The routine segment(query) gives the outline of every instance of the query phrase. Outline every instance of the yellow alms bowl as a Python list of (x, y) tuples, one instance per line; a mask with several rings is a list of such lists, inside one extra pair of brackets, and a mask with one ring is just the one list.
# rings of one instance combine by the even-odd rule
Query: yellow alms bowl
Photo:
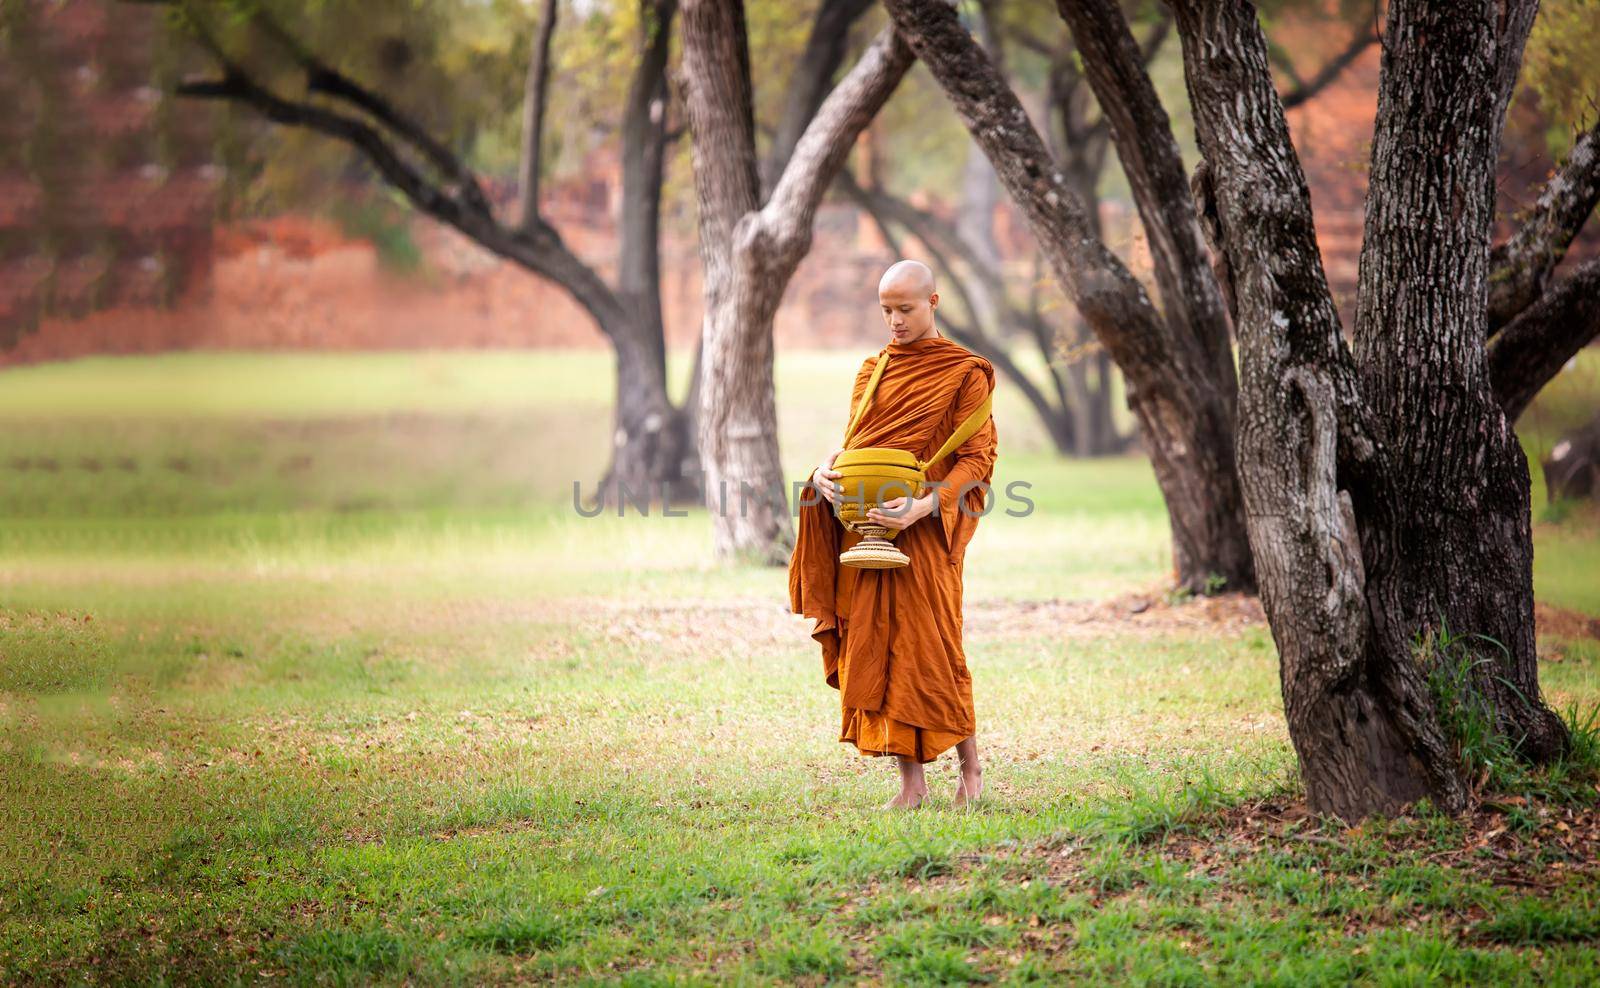
[[(837, 481), (843, 492), (837, 511), (838, 518), (848, 525), (866, 521), (866, 510), (898, 497), (915, 497), (920, 491), (924, 478), (914, 455), (908, 451), (885, 447), (869, 447), (842, 451), (836, 458), (832, 467), (841, 474)], [(899, 531), (891, 529), (887, 537), (893, 538)]]

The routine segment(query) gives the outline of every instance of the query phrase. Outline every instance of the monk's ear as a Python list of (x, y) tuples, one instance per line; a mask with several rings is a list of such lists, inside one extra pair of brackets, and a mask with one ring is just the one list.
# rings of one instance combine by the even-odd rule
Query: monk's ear
[(936, 292), (929, 295), (929, 300), (930, 308), (937, 307), (938, 295)]

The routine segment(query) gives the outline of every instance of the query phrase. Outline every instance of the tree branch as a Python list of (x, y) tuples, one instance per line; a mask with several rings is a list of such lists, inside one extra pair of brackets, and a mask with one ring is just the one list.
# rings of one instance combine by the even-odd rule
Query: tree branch
[[(248, 4), (248, 18), (285, 51), (304, 70), (308, 92), (321, 94), (344, 101), (366, 113), (400, 139), (413, 147), (451, 184), (459, 188), (461, 201), (468, 208), (492, 217), (492, 208), (472, 171), (452, 152), (428, 133), (421, 125), (380, 96), (316, 57), (258, 3)], [(220, 46), (213, 46), (213, 53), (220, 52)], [(198, 24), (200, 18), (191, 17)]]
[(539, 222), (539, 188), (542, 163), (542, 146), (550, 64), (549, 52), (558, 16), (558, 0), (544, 0), (538, 28), (532, 46), (525, 83), (522, 123), (522, 143), (519, 167), (518, 187), (520, 200), (517, 224), (520, 229), (530, 230)]
[(375, 128), (359, 120), (313, 104), (286, 100), (260, 86), (235, 65), (227, 63), (221, 79), (188, 80), (176, 85), (175, 94), (185, 97), (228, 100), (247, 104), (275, 123), (307, 128), (344, 141), (363, 153), (387, 181), (401, 191), (421, 210), (454, 226), (469, 225), (481, 217), (444, 189), (432, 183), (401, 156)]
[(918, 56), (929, 66), (1038, 235), (1050, 258), (1054, 274), (1132, 380), (1153, 382), (1168, 372), (1170, 353), (1165, 327), (1142, 285), (1093, 232), (1085, 204), (1071, 191), (1015, 96), (944, 0), (885, 0), (894, 22), (908, 25)]
[(616, 342), (629, 332), (629, 315), (614, 293), (593, 270), (567, 248), (555, 229), (541, 222), (535, 230), (511, 232), (499, 224), (490, 212), (478, 205), (465, 186), (441, 187), (418, 170), (371, 124), (321, 105), (284, 99), (258, 83), (230, 57), (203, 24), (195, 24), (197, 37), (223, 68), (222, 78), (191, 80), (180, 83), (174, 91), (182, 97), (227, 100), (250, 106), (273, 123), (308, 129), (345, 142), (364, 155), (386, 182), (401, 192), (420, 211), (452, 227), (494, 253), (548, 278), (563, 287), (593, 316), (602, 332)]
[(1543, 188), (1535, 205), (1507, 241), (1494, 247), (1490, 257), (1489, 332), (1492, 336), (1537, 299), (1557, 266), (1600, 201), (1600, 118), (1594, 125), (1580, 135), (1567, 156)]
[(763, 186), (769, 193), (786, 167), (802, 134), (821, 106), (845, 57), (851, 27), (872, 4), (872, 0), (824, 0), (817, 8), (804, 51), (789, 78), (784, 108), (762, 167)]
[(1069, 25), (1084, 62), (1085, 73), (1107, 121), (1147, 235), (1164, 310), (1177, 351), (1219, 383), (1222, 399), (1231, 416), (1235, 395), (1235, 375), (1224, 302), (1208, 260), (1181, 155), (1168, 116), (1143, 65), (1142, 53), (1116, 0), (1057, 0), (1058, 13)]
[(1555, 285), (1490, 340), (1487, 350), (1488, 369), (1495, 394), (1509, 420), (1514, 422), (1549, 380), (1582, 348), (1600, 336), (1600, 258), (1591, 260)]
[(851, 70), (829, 94), (797, 142), (789, 163), (775, 184), (769, 200), (760, 211), (762, 229), (781, 240), (794, 241), (811, 236), (814, 215), (829, 185), (835, 179), (860, 133), (866, 128), (914, 63), (913, 52), (892, 26), (885, 26)]
[(1318, 94), (1378, 40), (1376, 25), (1377, 10), (1374, 6), (1374, 21), (1353, 37), (1345, 49), (1331, 59), (1308, 80), (1296, 80), (1296, 84), (1280, 97), (1284, 110), (1292, 109), (1306, 102)]

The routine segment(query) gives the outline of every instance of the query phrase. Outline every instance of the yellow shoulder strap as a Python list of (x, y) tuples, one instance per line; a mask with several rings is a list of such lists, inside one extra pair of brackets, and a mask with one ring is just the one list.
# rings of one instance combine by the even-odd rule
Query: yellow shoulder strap
[(960, 424), (954, 432), (931, 458), (918, 462), (918, 471), (925, 471), (930, 464), (937, 463), (957, 449), (980, 429), (988, 419), (991, 411), (993, 393), (992, 389), (980, 405)]
[[(990, 416), (993, 395), (991, 390), (980, 405), (965, 419), (932, 457), (918, 462), (918, 471), (925, 471), (928, 465), (938, 462), (961, 446), (983, 426)], [(883, 373), (889, 355), (885, 351), (879, 357), (847, 430), (843, 445), (847, 446), (867, 408)]]
[(885, 368), (888, 358), (888, 352), (880, 354), (870, 378), (846, 432), (843, 445), (847, 447), (873, 395)]

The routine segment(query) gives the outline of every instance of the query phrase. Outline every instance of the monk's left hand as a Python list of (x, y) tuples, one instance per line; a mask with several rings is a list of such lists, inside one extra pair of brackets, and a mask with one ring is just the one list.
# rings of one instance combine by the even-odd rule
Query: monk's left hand
[(917, 498), (897, 497), (867, 511), (867, 520), (893, 530), (902, 530), (924, 517), (932, 513), (936, 498), (931, 491)]

